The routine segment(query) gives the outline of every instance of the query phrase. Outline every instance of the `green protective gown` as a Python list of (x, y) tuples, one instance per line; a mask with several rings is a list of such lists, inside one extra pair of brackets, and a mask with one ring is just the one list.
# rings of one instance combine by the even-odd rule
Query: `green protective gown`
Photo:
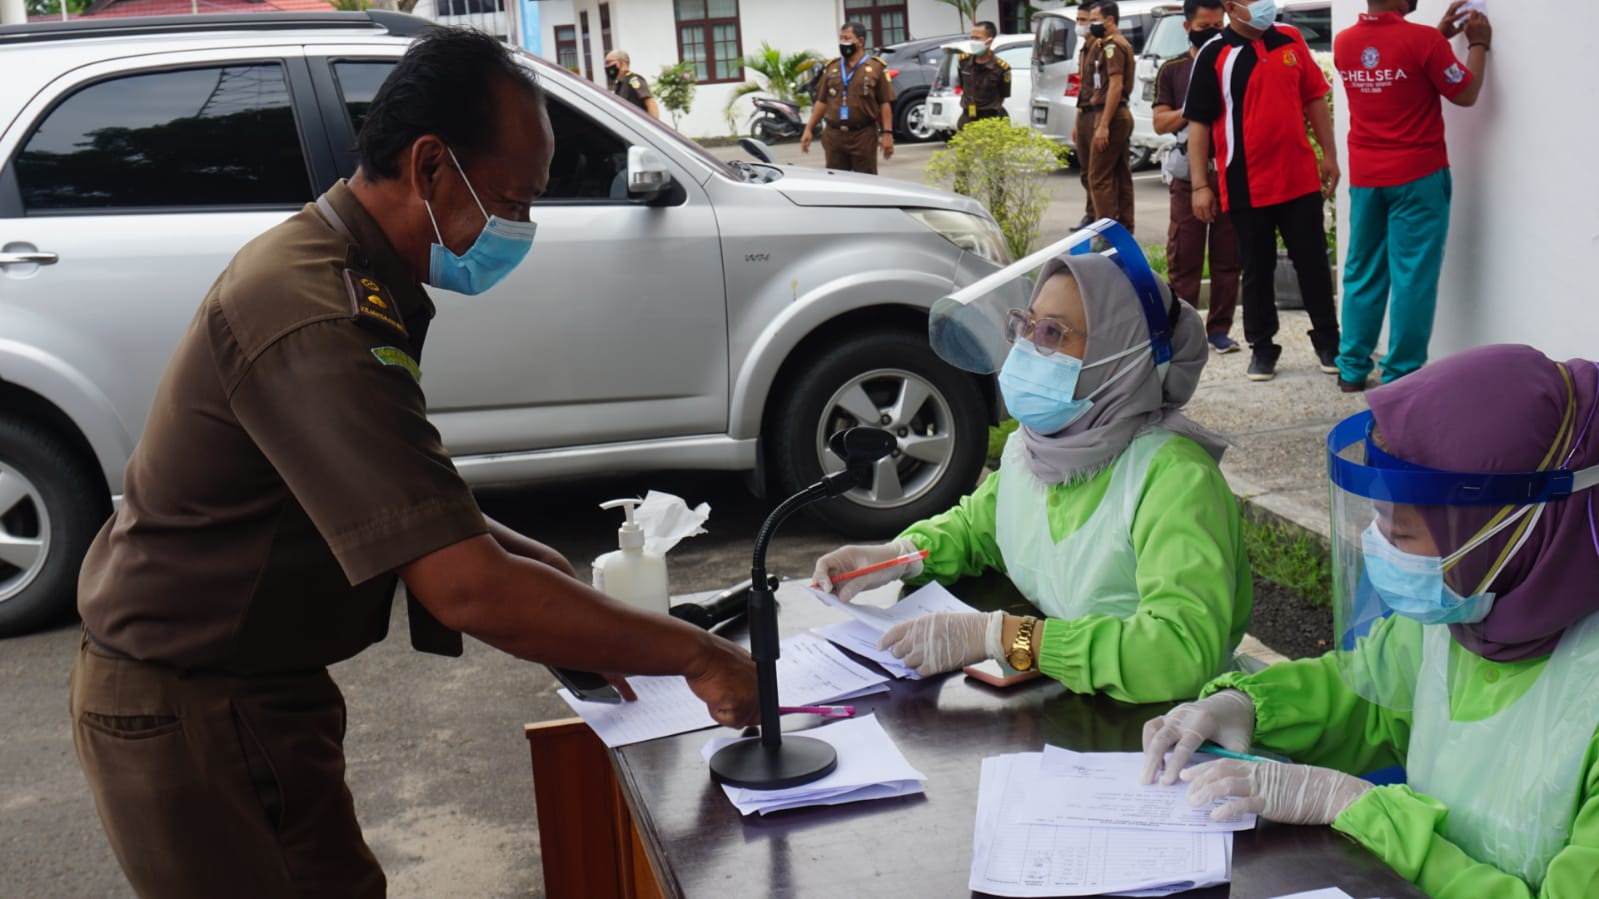
[[(1252, 605), (1252, 581), (1243, 543), (1238, 505), (1213, 458), (1194, 441), (1178, 436), (1167, 441), (1151, 460), (1131, 529), (1139, 605), (1129, 618), (1092, 614), (1070, 620), (1048, 619), (1043, 626), (1039, 669), (1076, 693), (1101, 692), (1123, 702), (1146, 703), (1189, 698), (1227, 665), (1248, 624)], [(1004, 471), (998, 471), (950, 510), (909, 527), (902, 535), (929, 553), (918, 581), (949, 582), (1005, 567), (995, 538), (998, 485)], [(1047, 508), (1052, 540), (1060, 542), (1088, 521), (1104, 496), (1113, 474), (1109, 468), (1082, 482), (1049, 486)]]
[[(1599, 896), (1599, 735), (1590, 737), (1583, 759), (1580, 794), (1570, 797), (1575, 811), (1569, 842), (1555, 855), (1536, 891), (1520, 878), (1475, 859), (1441, 834), (1449, 810), (1439, 801), (1401, 784), (1371, 789), (1342, 812), (1333, 824), (1436, 899), (1505, 899), (1534, 896), (1561, 899)], [(1254, 674), (1227, 673), (1205, 687), (1204, 696), (1230, 687), (1248, 693), (1256, 705), (1255, 746), (1290, 756), (1295, 762), (1332, 768), (1356, 775), (1405, 762), (1414, 716), (1367, 701), (1350, 688), (1334, 652), (1320, 657), (1280, 663)], [(1474, 654), (1451, 642), (1449, 654), (1450, 719), (1476, 722), (1500, 713), (1528, 691), (1545, 668), (1549, 657), (1498, 663)], [(1357, 652), (1381, 650), (1399, 658), (1419, 658), (1422, 628), (1408, 619), (1387, 620), (1387, 632), (1363, 643)], [(1505, 765), (1539, 764), (1514, 746), (1504, 746)]]

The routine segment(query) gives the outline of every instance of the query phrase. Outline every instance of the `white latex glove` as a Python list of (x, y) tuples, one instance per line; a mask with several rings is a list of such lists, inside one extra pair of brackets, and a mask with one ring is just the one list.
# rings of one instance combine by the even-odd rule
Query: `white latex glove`
[(862, 591), (885, 585), (900, 578), (913, 577), (921, 573), (923, 566), (921, 560), (888, 568), (841, 582), (835, 587), (832, 577), (920, 551), (908, 538), (901, 538), (891, 543), (872, 545), (847, 545), (821, 556), (815, 564), (812, 580), (822, 591), (833, 594), (843, 601), (848, 602)]
[(932, 613), (893, 626), (879, 639), (878, 648), (887, 650), (923, 676), (929, 676), (955, 670), (991, 657), (991, 649), (999, 644), (999, 632), (1003, 626), (1004, 612), (995, 611), (991, 613)]
[(1199, 765), (1181, 772), (1181, 778), (1189, 783), (1188, 801), (1196, 807), (1220, 799), (1230, 799), (1211, 812), (1211, 819), (1219, 821), (1232, 819), (1244, 813), (1256, 813), (1270, 820), (1289, 824), (1316, 825), (1331, 824), (1341, 812), (1374, 786), (1368, 782), (1329, 768), (1270, 762), (1261, 763), (1223, 759)]
[(1237, 690), (1223, 690), (1204, 699), (1179, 705), (1164, 715), (1147, 721), (1143, 729), (1144, 765), (1142, 784), (1153, 784), (1158, 773), (1162, 784), (1174, 784), (1196, 750), (1207, 740), (1234, 751), (1245, 752), (1249, 749), (1255, 724), (1254, 704), (1247, 694)]

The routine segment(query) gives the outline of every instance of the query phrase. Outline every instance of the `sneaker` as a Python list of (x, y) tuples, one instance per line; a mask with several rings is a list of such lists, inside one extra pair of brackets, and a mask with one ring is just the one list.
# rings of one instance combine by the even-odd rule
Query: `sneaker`
[(1228, 354), (1238, 352), (1241, 348), (1238, 343), (1225, 334), (1213, 334), (1208, 336), (1208, 341), (1212, 349), (1219, 354)]
[(1272, 380), (1275, 376), (1275, 368), (1277, 360), (1276, 354), (1264, 355), (1258, 351), (1252, 353), (1252, 358), (1247, 371), (1247, 376), (1249, 380), (1262, 382)]
[(1334, 375), (1340, 374), (1337, 364), (1338, 349), (1334, 348), (1317, 348), (1316, 352), (1319, 362), (1320, 370), (1324, 373)]
[(1338, 379), (1338, 387), (1342, 393), (1356, 393), (1365, 391), (1369, 387), (1369, 383), (1365, 378), (1358, 382), (1347, 381), (1340, 376)]

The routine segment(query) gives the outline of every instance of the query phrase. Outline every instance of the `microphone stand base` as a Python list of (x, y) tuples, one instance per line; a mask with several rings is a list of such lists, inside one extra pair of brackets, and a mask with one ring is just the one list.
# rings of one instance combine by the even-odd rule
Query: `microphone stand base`
[(779, 746), (765, 746), (758, 735), (727, 745), (711, 756), (710, 765), (712, 777), (718, 783), (737, 787), (762, 790), (777, 790), (811, 783), (832, 773), (837, 768), (837, 752), (831, 745), (816, 739), (800, 736), (785, 736)]

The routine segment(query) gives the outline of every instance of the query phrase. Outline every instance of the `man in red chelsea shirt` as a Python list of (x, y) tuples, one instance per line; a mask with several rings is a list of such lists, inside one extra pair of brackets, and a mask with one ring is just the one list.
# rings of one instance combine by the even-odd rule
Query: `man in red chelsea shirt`
[[(1371, 358), (1391, 295), (1389, 347), (1382, 363), (1382, 382), (1389, 382), (1420, 367), (1426, 361), (1450, 211), (1451, 181), (1439, 97), (1461, 106), (1473, 106), (1481, 90), (1492, 29), (1481, 12), (1463, 12), (1464, 0), (1453, 2), (1437, 28), (1406, 22), (1402, 16), (1416, 9), (1416, 0), (1369, 0), (1367, 14), (1335, 38), (1334, 61), (1345, 87), (1351, 122), (1348, 139), (1351, 197), (1349, 244), (1344, 270), (1343, 329), (1338, 360), (1340, 388), (1347, 393), (1365, 389), (1373, 365)], [(1470, 46), (1466, 63), (1459, 62), (1448, 41), (1463, 30)]]

